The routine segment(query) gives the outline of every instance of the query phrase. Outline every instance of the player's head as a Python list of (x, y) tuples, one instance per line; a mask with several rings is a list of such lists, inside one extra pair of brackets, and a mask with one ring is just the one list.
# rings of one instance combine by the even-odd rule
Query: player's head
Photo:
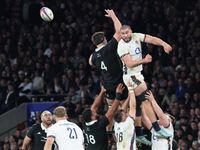
[(94, 120), (98, 120), (100, 117), (97, 113), (89, 108), (87, 109), (85, 109), (82, 114), (84, 122), (88, 123), (89, 122), (93, 121)]
[(104, 35), (104, 32), (96, 32), (92, 35), (91, 39), (94, 45), (96, 45), (96, 46), (103, 43), (104, 41), (104, 44), (107, 44), (107, 41)]
[(44, 111), (43, 111), (41, 115), (41, 119), (42, 123), (46, 124), (48, 126), (52, 124), (52, 115), (50, 111), (46, 110)]
[(129, 42), (132, 38), (132, 31), (129, 25), (123, 25), (120, 30), (121, 34), (121, 38), (125, 41), (123, 42)]
[(57, 123), (57, 120), (62, 119), (67, 119), (66, 111), (65, 107), (61, 106), (59, 106), (55, 108), (53, 112), (54, 118)]
[(126, 120), (127, 116), (124, 110), (122, 109), (118, 110), (117, 111), (115, 114), (114, 119), (117, 123), (124, 122)]
[(176, 121), (175, 117), (167, 113), (165, 113), (165, 115), (167, 118), (172, 124), (173, 125), (174, 125)]

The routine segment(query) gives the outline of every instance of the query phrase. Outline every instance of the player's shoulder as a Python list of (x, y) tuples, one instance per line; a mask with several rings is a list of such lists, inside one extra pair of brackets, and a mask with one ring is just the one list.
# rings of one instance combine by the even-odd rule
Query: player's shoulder
[(31, 130), (35, 130), (40, 128), (41, 126), (42, 125), (37, 123), (35, 124), (31, 127)]

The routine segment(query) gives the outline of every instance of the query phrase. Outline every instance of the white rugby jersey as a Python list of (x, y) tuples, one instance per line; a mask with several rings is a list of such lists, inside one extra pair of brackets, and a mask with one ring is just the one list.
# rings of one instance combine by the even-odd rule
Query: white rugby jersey
[(55, 140), (58, 146), (59, 150), (68, 150), (70, 148), (72, 150), (84, 150), (83, 146), (84, 140), (83, 133), (81, 129), (75, 124), (66, 120), (60, 120), (49, 128), (47, 133), (47, 137), (51, 137), (55, 138)]
[(164, 131), (172, 135), (171, 137), (166, 139), (167, 138), (159, 138), (153, 135), (153, 133), (154, 129), (152, 127), (151, 131), (152, 135), (151, 139), (152, 145), (152, 150), (172, 150), (172, 144), (174, 135), (174, 131), (173, 126), (171, 123), (171, 121), (169, 127), (166, 128), (162, 126), (161, 127)]
[[(125, 55), (129, 54), (131, 55), (131, 59), (134, 61), (140, 60), (142, 59), (142, 55), (141, 42), (144, 42), (146, 35), (141, 33), (132, 33), (132, 37), (131, 41), (130, 41), (127, 43), (123, 41), (125, 40), (121, 39), (118, 44), (118, 49), (117, 51), (120, 58), (124, 57)], [(126, 66), (123, 61), (123, 68), (124, 74), (131, 74), (131, 75), (136, 73), (140, 73), (142, 70), (142, 65), (141, 65), (131, 68), (126, 67)]]
[(114, 128), (115, 132), (115, 135), (117, 143), (117, 149), (120, 150), (130, 150), (132, 146), (132, 150), (136, 150), (136, 137), (134, 124), (134, 120), (128, 116), (125, 122), (121, 122), (119, 123), (115, 122)]

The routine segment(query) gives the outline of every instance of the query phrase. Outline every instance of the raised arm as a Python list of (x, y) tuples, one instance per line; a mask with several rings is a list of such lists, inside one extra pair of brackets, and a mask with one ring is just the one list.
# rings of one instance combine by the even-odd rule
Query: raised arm
[(113, 118), (115, 113), (117, 110), (119, 106), (120, 100), (118, 100), (118, 95), (121, 95), (123, 90), (124, 89), (123, 84), (120, 83), (117, 88), (116, 91), (116, 97), (113, 103), (105, 115), (108, 119), (110, 123), (111, 122)]
[(102, 86), (100, 94), (98, 96), (93, 103), (91, 107), (91, 111), (92, 110), (96, 112), (97, 112), (100, 105), (101, 105), (101, 100), (102, 102), (103, 95), (106, 91), (106, 88), (105, 90), (103, 86)]
[(149, 92), (147, 92), (146, 96), (145, 94), (145, 98), (149, 100), (150, 101), (151, 101), (153, 107), (155, 112), (156, 112), (157, 115), (160, 121), (163, 125), (164, 127), (168, 127), (170, 122), (169, 121), (165, 115), (164, 114), (161, 108), (160, 108), (155, 100), (153, 95), (151, 91)]
[(109, 17), (112, 19), (112, 20), (114, 24), (115, 29), (115, 33), (113, 37), (119, 42), (121, 38), (121, 35), (120, 30), (122, 26), (121, 23), (116, 16), (113, 10), (106, 9), (104, 10), (108, 13), (104, 16)]
[(128, 104), (129, 106), (130, 96), (128, 96), (128, 97), (124, 102), (121, 107), (121, 109), (122, 109), (126, 112), (127, 112)]
[(124, 63), (125, 63), (128, 68), (132, 68), (138, 66), (142, 64), (148, 63), (152, 61), (152, 56), (148, 54), (146, 56), (144, 59), (138, 60), (136, 61), (132, 60), (130, 54), (128, 54), (126, 55), (121, 58)]
[(171, 50), (172, 52), (172, 47), (168, 44), (160, 39), (159, 38), (148, 35), (147, 34), (144, 42), (156, 45), (163, 46), (164, 50), (168, 55)]

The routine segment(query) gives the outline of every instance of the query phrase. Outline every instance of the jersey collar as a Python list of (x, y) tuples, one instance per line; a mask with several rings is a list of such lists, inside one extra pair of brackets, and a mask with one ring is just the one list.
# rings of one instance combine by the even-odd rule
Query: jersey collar
[(42, 123), (41, 124), (41, 125), (42, 130), (46, 131), (44, 132), (47, 133), (47, 128), (44, 127)]
[(85, 124), (88, 126), (92, 125), (96, 122), (98, 121), (96, 120), (92, 120), (94, 121), (91, 121)]
[(100, 46), (100, 47), (95, 49), (96, 53), (98, 51), (106, 45), (104, 45)]

